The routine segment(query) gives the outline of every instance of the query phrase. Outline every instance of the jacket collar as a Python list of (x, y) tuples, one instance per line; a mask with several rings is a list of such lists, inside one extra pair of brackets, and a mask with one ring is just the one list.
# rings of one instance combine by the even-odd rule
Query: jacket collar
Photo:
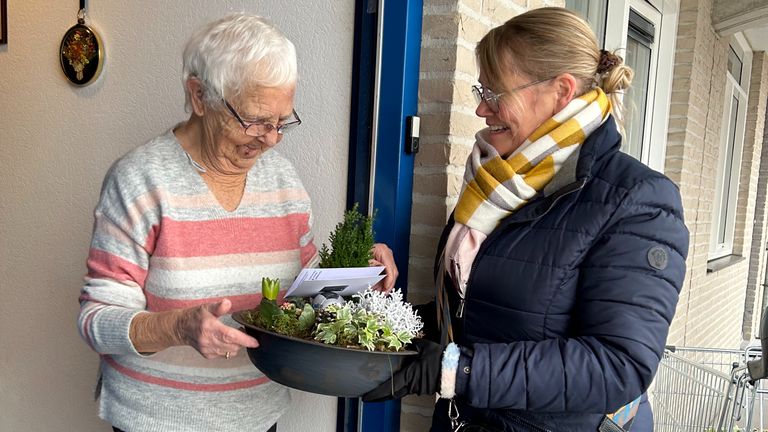
[[(569, 157), (558, 172), (542, 191), (527, 204), (501, 222), (495, 231), (500, 227), (510, 223), (537, 218), (547, 212), (557, 197), (579, 189), (601, 168), (603, 162), (610, 156), (620, 150), (621, 138), (613, 116), (609, 115), (600, 127), (590, 134), (580, 148)], [(453, 225), (453, 211), (449, 219), (449, 225)]]
[[(524, 221), (534, 220), (545, 214), (555, 203), (559, 197), (576, 191), (582, 188), (593, 175), (600, 170), (602, 163), (619, 150), (621, 142), (621, 137), (616, 126), (615, 120), (609, 115), (600, 127), (590, 134), (580, 148), (566, 160), (560, 170), (538, 195), (516, 212), (501, 221), (480, 247), (479, 255), (504, 228), (513, 223)], [(438, 244), (438, 256), (443, 253), (448, 234), (455, 223), (454, 216), (452, 212)], [(434, 266), (436, 276), (438, 267)]]
[(582, 188), (592, 176), (600, 170), (602, 165), (609, 157), (617, 152), (621, 143), (621, 137), (612, 116), (608, 116), (602, 125), (587, 137), (581, 148), (565, 161), (563, 166), (543, 190), (527, 204), (516, 212), (504, 219), (494, 231), (496, 231), (512, 223), (536, 219), (548, 212), (560, 196), (574, 192)]
[(613, 116), (609, 115), (600, 127), (590, 134), (580, 148), (570, 156), (563, 164), (561, 168), (553, 178), (543, 189), (541, 195), (545, 197), (550, 196), (572, 183), (591, 178), (594, 173), (598, 171), (601, 164), (605, 157), (618, 151), (621, 143), (621, 139)]

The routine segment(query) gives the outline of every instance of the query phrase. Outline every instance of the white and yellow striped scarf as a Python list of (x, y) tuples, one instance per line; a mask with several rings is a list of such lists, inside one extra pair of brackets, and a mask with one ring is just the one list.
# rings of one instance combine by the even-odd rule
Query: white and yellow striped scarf
[(599, 87), (573, 100), (563, 109), (536, 129), (526, 141), (505, 160), (484, 138), (487, 128), (476, 134), (476, 143), (468, 160), (465, 175), (465, 183), (454, 213), (455, 224), (448, 238), (445, 250), (446, 264), (463, 297), (470, 269), (480, 245), (502, 220), (522, 207), (549, 183), (570, 155), (576, 152), (587, 137), (603, 123), (610, 111), (611, 105), (606, 95)]

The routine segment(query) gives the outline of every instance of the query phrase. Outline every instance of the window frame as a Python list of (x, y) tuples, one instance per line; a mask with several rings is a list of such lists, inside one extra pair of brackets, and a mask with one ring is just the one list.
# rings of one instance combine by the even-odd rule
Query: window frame
[[(596, 36), (599, 46), (604, 46), (606, 28), (607, 24), (607, 6), (608, 0), (599, 1), (587, 0), (581, 0), (579, 5), (586, 6), (586, 12), (579, 7), (569, 8), (582, 15), (587, 20)], [(603, 18), (602, 22), (594, 22), (601, 17), (601, 11), (606, 10), (606, 17), (602, 17)]]
[[(650, 61), (647, 76), (647, 93), (644, 107), (637, 107), (629, 106), (630, 101), (624, 100), (624, 112), (626, 116), (633, 109), (643, 114), (643, 128), (640, 134), (640, 155), (634, 155), (645, 164), (649, 164), (652, 144), (651, 137), (653, 129), (655, 100), (658, 64), (659, 58), (659, 32), (661, 25), (661, 13), (652, 6), (643, 2), (631, 0), (627, 9), (627, 19), (626, 32), (623, 40), (624, 56), (626, 61), (626, 50), (629, 43), (629, 30), (632, 11), (642, 18), (654, 25), (654, 40), (647, 46), (650, 50)], [(630, 89), (637, 88), (638, 75), (636, 73)], [(625, 130), (625, 142), (628, 144), (628, 130)], [(629, 150), (628, 145), (623, 145), (624, 150)]]
[(648, 96), (645, 111), (646, 118), (643, 133), (640, 161), (655, 170), (664, 172), (672, 84), (678, 13), (679, 6), (677, 1), (667, 0), (609, 0), (608, 5), (608, 23), (621, 22), (623, 25), (607, 25), (605, 45), (606, 49), (622, 55), (626, 53), (629, 26), (630, 8), (636, 13), (654, 24), (655, 32), (649, 71)]
[[(746, 124), (746, 116), (748, 109), (751, 74), (752, 54), (751, 48), (742, 33), (736, 33), (730, 38), (729, 49), (733, 48), (742, 61), (741, 82), (737, 82), (726, 66), (726, 80), (724, 92), (723, 116), (720, 131), (717, 165), (717, 173), (715, 181), (715, 196), (712, 207), (712, 219), (709, 244), (709, 261), (733, 254), (733, 246), (735, 234), (737, 206), (739, 197), (739, 190)], [(727, 194), (724, 196), (724, 179), (726, 175), (726, 164), (729, 158), (728, 151), (732, 151)], [(732, 107), (732, 102), (735, 97), (739, 104), (735, 124), (735, 130), (731, 129)], [(721, 221), (721, 212), (724, 207), (723, 199), (727, 200), (725, 221)], [(724, 241), (720, 242), (719, 235), (723, 227), (725, 231)], [(735, 137), (729, 149), (729, 136)]]
[(663, 173), (665, 164), (668, 124), (669, 120), (677, 26), (679, 10), (679, 0), (600, 0), (607, 2), (604, 40), (600, 42), (602, 48), (624, 57), (626, 52), (629, 25), (630, 7), (638, 14), (654, 24), (655, 30), (654, 41), (649, 72), (648, 95), (645, 111), (646, 115), (643, 133), (643, 143), (640, 157), (640, 161), (655, 170)]

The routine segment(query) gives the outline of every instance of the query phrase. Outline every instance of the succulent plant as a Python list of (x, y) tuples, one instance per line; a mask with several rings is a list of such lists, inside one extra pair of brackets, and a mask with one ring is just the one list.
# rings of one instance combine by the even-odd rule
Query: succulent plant
[(407, 302), (403, 301), (402, 294), (398, 289), (388, 294), (367, 290), (358, 294), (344, 304), (332, 304), (326, 308), (315, 310), (306, 300), (291, 298), (279, 306), (265, 297), (257, 310), (248, 314), (245, 319), (268, 330), (294, 337), (315, 339), (324, 343), (341, 346), (362, 348), (372, 351), (398, 351), (403, 349), (412, 339), (420, 335), (422, 324), (421, 319)]

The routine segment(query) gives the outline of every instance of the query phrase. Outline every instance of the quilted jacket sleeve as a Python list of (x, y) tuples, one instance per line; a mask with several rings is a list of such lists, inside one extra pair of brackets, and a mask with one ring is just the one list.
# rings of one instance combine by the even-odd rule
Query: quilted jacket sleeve
[[(579, 291), (573, 313), (572, 337), (504, 344), (476, 344), (462, 353), (456, 387), (472, 406), (480, 408), (507, 408), (533, 411), (603, 413), (612, 412), (643, 393), (651, 383), (661, 357), (684, 278), (689, 234), (684, 224), (679, 190), (672, 182), (660, 176), (654, 176), (637, 184), (628, 191), (579, 266)], [(463, 373), (465, 365), (471, 367), (471, 374)]]

